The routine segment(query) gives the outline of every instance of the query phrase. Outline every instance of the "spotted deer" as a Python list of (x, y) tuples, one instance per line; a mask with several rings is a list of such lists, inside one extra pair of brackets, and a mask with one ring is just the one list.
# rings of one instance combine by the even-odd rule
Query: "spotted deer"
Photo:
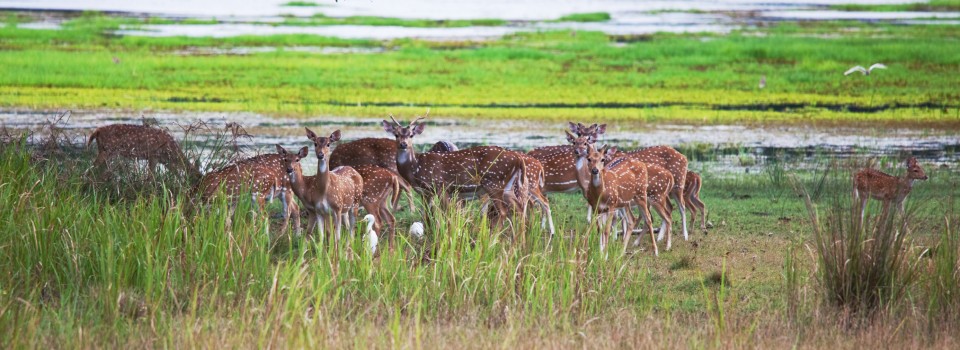
[[(576, 163), (575, 154), (572, 145), (542, 147), (532, 150), (527, 154), (539, 160), (544, 168), (544, 192), (550, 193), (555, 192), (569, 192), (585, 189), (585, 184), (578, 183), (577, 172), (578, 167), (586, 165), (583, 163)], [(592, 144), (596, 142), (597, 138), (606, 131), (606, 124), (594, 124), (588, 127), (582, 124), (569, 122), (570, 129), (567, 134), (572, 133), (574, 138), (583, 137), (584, 142)]]
[(193, 193), (201, 200), (208, 201), (221, 192), (229, 197), (234, 198), (248, 191), (259, 207), (261, 212), (265, 212), (266, 201), (271, 201), (279, 195), (283, 208), (284, 221), (280, 231), (286, 231), (291, 215), (295, 222), (295, 231), (300, 233), (300, 219), (299, 208), (297, 204), (289, 182), (282, 169), (284, 169), (283, 156), (279, 154), (264, 154), (239, 161), (204, 175), (193, 189)]
[(399, 175), (387, 169), (373, 165), (362, 165), (354, 168), (361, 176), (363, 180), (363, 187), (361, 203), (365, 210), (370, 214), (374, 215), (375, 219), (374, 230), (380, 232), (381, 236), (388, 238), (392, 237), (392, 233), (395, 229), (395, 218), (390, 209), (391, 207), (389, 200), (391, 196), (395, 199), (400, 197), (401, 185), (402, 180)]
[(684, 187), (685, 203), (692, 214), (691, 221), (691, 225), (696, 223), (697, 215), (699, 212), (700, 219), (700, 228), (705, 231), (706, 227), (707, 210), (700, 197), (700, 193), (702, 185), (702, 180), (699, 174), (688, 170), (686, 177), (686, 183)]
[(117, 157), (139, 160), (148, 160), (149, 170), (152, 175), (157, 164), (163, 164), (168, 170), (182, 172), (192, 180), (198, 179), (202, 176), (199, 170), (188, 161), (181, 148), (171, 135), (164, 130), (144, 125), (122, 124), (114, 124), (97, 128), (89, 137), (87, 143), (88, 148), (95, 140), (97, 142), (98, 154), (93, 164), (101, 167), (106, 165), (107, 161)]
[(868, 199), (873, 198), (882, 202), (883, 206), (883, 212), (888, 212), (890, 205), (896, 205), (900, 214), (903, 215), (905, 198), (909, 195), (916, 180), (928, 180), (927, 176), (915, 157), (910, 157), (905, 161), (906, 171), (902, 176), (898, 177), (887, 174), (874, 169), (862, 169), (853, 176), (854, 188), (854, 198), (860, 201), (861, 217), (861, 225), (864, 216)]
[[(647, 193), (648, 203), (657, 213), (661, 220), (660, 233), (666, 232), (666, 250), (670, 250), (672, 245), (672, 210), (669, 200), (670, 191), (674, 188), (673, 179), (673, 174), (659, 165), (646, 163), (648, 180)], [(650, 220), (653, 218), (648, 216), (646, 219)]]
[(437, 141), (427, 152), (454, 152), (460, 149), (454, 144), (448, 141)]
[(312, 232), (319, 221), (320, 236), (324, 238), (325, 226), (329, 224), (334, 226), (335, 234), (335, 244), (338, 248), (343, 225), (350, 228), (354, 227), (359, 207), (362, 203), (363, 180), (360, 174), (353, 168), (349, 166), (341, 166), (330, 170), (329, 165), (330, 145), (340, 140), (341, 133), (338, 129), (326, 137), (321, 137), (308, 128), (305, 128), (307, 137), (314, 143), (318, 166), (317, 174), (313, 176), (303, 176), (302, 171), (291, 164), (307, 156), (303, 150), (294, 157), (285, 158), (285, 166), (294, 192), (311, 215), (308, 224), (308, 232)]
[[(396, 161), (397, 146), (395, 140), (384, 138), (362, 138), (350, 142), (339, 144), (332, 152), (330, 156), (330, 167), (335, 168), (342, 166), (351, 166), (355, 168), (364, 165), (372, 165), (381, 167), (394, 172), (398, 172)], [(408, 205), (411, 210), (415, 207), (411, 196), (412, 189), (409, 183), (401, 177), (401, 192), (406, 194)], [(392, 206), (395, 210), (399, 208), (399, 196), (393, 198)]]
[(527, 199), (523, 201), (524, 205), (529, 202), (537, 206), (541, 213), (541, 228), (547, 227), (551, 237), (555, 234), (555, 228), (552, 216), (552, 211), (550, 207), (549, 200), (543, 191), (545, 174), (544, 166), (535, 158), (524, 153), (518, 152), (516, 153), (524, 163), (526, 179), (523, 179), (522, 186), (516, 186), (518, 190), (525, 188), (525, 190), (518, 193), (516, 196)]
[[(670, 195), (674, 200), (680, 212), (683, 231), (684, 240), (688, 240), (688, 231), (686, 219), (686, 207), (684, 193), (684, 188), (686, 180), (688, 161), (685, 156), (671, 147), (663, 145), (627, 152), (623, 152), (625, 156), (629, 156), (647, 164), (655, 164), (664, 168), (672, 174), (674, 186), (671, 190)], [(662, 240), (664, 236), (664, 232), (660, 232), (657, 237), (658, 240)]]
[(419, 191), (431, 195), (439, 195), (444, 201), (451, 193), (478, 197), (484, 193), (489, 196), (498, 213), (510, 215), (522, 206), (521, 199), (516, 196), (516, 186), (520, 186), (525, 176), (525, 166), (518, 153), (498, 147), (488, 146), (475, 147), (447, 153), (416, 153), (413, 146), (412, 138), (422, 133), (425, 127), (420, 117), (404, 127), (391, 116), (392, 122), (383, 120), (382, 125), (386, 132), (394, 135), (397, 148), (396, 161), (400, 175)]
[(629, 241), (632, 230), (636, 222), (630, 213), (630, 206), (637, 205), (640, 209), (641, 216), (646, 219), (646, 228), (650, 233), (653, 244), (654, 255), (659, 255), (651, 223), (647, 200), (648, 184), (647, 165), (631, 157), (613, 157), (617, 149), (605, 146), (600, 150), (595, 149), (592, 145), (588, 145), (587, 166), (590, 175), (584, 197), (596, 210), (599, 216), (596, 224), (602, 228), (600, 243), (601, 250), (605, 250), (614, 217), (611, 212), (625, 209), (627, 213), (624, 218), (627, 222), (624, 251)]

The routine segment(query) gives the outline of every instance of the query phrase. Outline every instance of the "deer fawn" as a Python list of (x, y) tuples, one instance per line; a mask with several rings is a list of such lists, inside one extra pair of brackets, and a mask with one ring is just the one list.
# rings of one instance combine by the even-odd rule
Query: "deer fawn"
[(915, 158), (910, 156), (905, 162), (907, 170), (901, 177), (892, 176), (874, 169), (863, 169), (854, 174), (854, 197), (860, 201), (861, 217), (861, 225), (865, 213), (867, 200), (871, 197), (882, 202), (884, 214), (888, 211), (891, 204), (896, 205), (901, 215), (903, 215), (905, 198), (909, 195), (916, 180), (927, 180), (928, 177)]
[[(688, 240), (688, 232), (686, 218), (686, 207), (684, 193), (684, 188), (686, 180), (688, 161), (686, 157), (671, 147), (660, 145), (629, 152), (625, 152), (624, 156), (629, 156), (647, 164), (655, 164), (660, 166), (669, 171), (673, 176), (673, 180), (674, 186), (670, 193), (676, 203), (681, 215), (681, 221), (683, 230), (684, 240)], [(657, 237), (657, 240), (662, 240), (664, 236), (664, 232), (660, 232)]]
[(265, 154), (242, 160), (210, 173), (203, 176), (192, 191), (203, 200), (208, 200), (216, 195), (221, 188), (224, 194), (235, 197), (245, 191), (250, 191), (253, 198), (258, 204), (261, 212), (265, 212), (266, 200), (272, 201), (275, 196), (279, 196), (283, 205), (283, 212), (284, 220), (280, 231), (286, 231), (290, 216), (294, 216), (296, 232), (300, 233), (300, 220), (299, 209), (287, 178), (283, 172), (284, 165), (281, 154)]
[(701, 218), (700, 223), (700, 227), (703, 231), (706, 229), (707, 215), (707, 210), (704, 204), (700, 198), (700, 193), (702, 185), (702, 180), (699, 174), (688, 170), (686, 177), (686, 183), (684, 187), (685, 203), (692, 214), (691, 225), (696, 224), (697, 214), (699, 212)]
[(646, 219), (646, 225), (653, 241), (654, 254), (659, 255), (652, 227), (647, 203), (648, 181), (646, 164), (631, 157), (625, 157), (613, 158), (617, 149), (605, 147), (598, 151), (592, 145), (588, 145), (587, 165), (590, 175), (584, 197), (596, 210), (600, 216), (596, 223), (603, 228), (600, 240), (600, 248), (604, 251), (609, 238), (609, 233), (614, 220), (611, 211), (626, 210), (627, 214), (623, 215), (627, 222), (624, 250), (625, 252), (635, 221), (630, 213), (631, 205), (636, 204), (640, 209), (641, 214)]
[[(375, 165), (389, 170), (395, 173), (398, 172), (396, 161), (397, 146), (395, 141), (387, 138), (364, 138), (340, 144), (332, 151), (330, 158), (330, 166), (333, 168), (344, 166), (350, 166), (356, 168), (363, 165)], [(411, 195), (412, 189), (409, 183), (401, 177), (401, 192), (407, 194), (408, 205), (411, 210), (414, 208), (414, 203)], [(395, 210), (399, 208), (399, 197), (394, 197), (392, 206)]]
[(330, 145), (340, 140), (340, 131), (336, 130), (327, 137), (318, 137), (310, 128), (305, 128), (307, 137), (314, 142), (316, 156), (318, 160), (318, 170), (316, 176), (303, 176), (301, 168), (292, 165), (306, 156), (307, 152), (303, 149), (294, 156), (288, 156), (284, 158), (290, 182), (294, 192), (311, 215), (308, 224), (308, 231), (311, 233), (319, 220), (320, 236), (324, 236), (325, 226), (328, 223), (335, 226), (335, 246), (339, 247), (340, 236), (343, 226), (354, 227), (358, 209), (362, 202), (363, 180), (359, 173), (353, 168), (349, 166), (343, 166), (330, 170), (329, 163)]
[[(361, 176), (363, 180), (363, 187), (361, 203), (366, 211), (374, 216), (376, 220), (373, 229), (389, 239), (393, 234), (387, 235), (387, 232), (393, 232), (395, 229), (395, 218), (390, 210), (391, 206), (388, 199), (391, 195), (395, 201), (400, 195), (402, 179), (399, 178), (399, 175), (387, 169), (378, 166), (370, 165), (362, 165), (354, 168)], [(386, 231), (383, 227), (387, 227)]]
[(192, 180), (200, 179), (201, 175), (198, 169), (189, 162), (178, 144), (170, 134), (161, 129), (143, 125), (121, 124), (114, 124), (97, 128), (90, 136), (87, 143), (88, 148), (93, 141), (97, 141), (98, 154), (94, 162), (94, 166), (105, 166), (108, 160), (118, 157), (147, 160), (149, 165), (149, 171), (152, 176), (157, 163), (163, 164), (170, 171), (181, 171)]
[(422, 133), (425, 125), (420, 123), (421, 117), (404, 127), (391, 116), (392, 122), (382, 120), (382, 125), (385, 131), (394, 135), (397, 148), (396, 161), (400, 175), (420, 191), (439, 195), (445, 201), (449, 192), (470, 195), (489, 194), (498, 214), (509, 214), (522, 206), (522, 199), (516, 196), (515, 186), (523, 186), (522, 182), (525, 176), (525, 166), (518, 153), (493, 146), (475, 147), (448, 153), (427, 153), (417, 154), (413, 148), (412, 138)]

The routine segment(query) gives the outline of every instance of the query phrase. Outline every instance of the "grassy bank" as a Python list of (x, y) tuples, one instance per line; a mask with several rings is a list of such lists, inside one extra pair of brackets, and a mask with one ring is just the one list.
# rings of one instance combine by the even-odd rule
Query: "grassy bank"
[[(254, 214), (244, 201), (232, 216), (221, 201), (199, 212), (185, 211), (186, 194), (162, 189), (131, 198), (117, 199), (110, 188), (93, 185), (83, 175), (90, 155), (42, 160), (17, 146), (7, 145), (0, 153), (0, 239), (0, 305), (0, 334), (10, 347), (35, 347), (53, 344), (63, 347), (202, 347), (207, 346), (256, 347), (516, 347), (747, 347), (903, 345), (956, 346), (958, 340), (939, 313), (915, 313), (928, 306), (927, 281), (913, 285), (906, 306), (892, 307), (869, 327), (846, 329), (835, 327), (844, 316), (821, 303), (822, 295), (813, 279), (814, 260), (803, 247), (811, 235), (801, 201), (787, 182), (787, 174), (797, 173), (818, 204), (844, 198), (850, 180), (847, 172), (830, 173), (823, 182), (817, 173), (804, 174), (778, 163), (759, 175), (729, 177), (705, 172), (703, 193), (714, 227), (705, 232), (694, 230), (689, 243), (675, 234), (674, 248), (655, 259), (646, 248), (621, 257), (617, 240), (608, 259), (598, 251), (596, 237), (583, 221), (583, 200), (576, 195), (551, 196), (560, 237), (548, 242), (536, 224), (524, 229), (519, 242), (487, 229), (473, 202), (464, 211), (435, 211), (425, 243), (407, 238), (402, 229), (396, 247), (371, 258), (354, 234), (338, 253), (311, 238), (290, 238)], [(932, 180), (919, 184), (908, 205), (917, 218), (911, 226), (915, 244), (932, 247), (944, 231), (943, 207), (953, 207), (958, 200), (956, 178), (949, 170), (928, 169)], [(409, 211), (400, 213), (401, 227), (407, 227), (414, 217)], [(784, 283), (787, 270), (795, 284)], [(787, 256), (794, 258), (785, 270)]]
[[(927, 121), (956, 126), (960, 121), (956, 72), (960, 67), (960, 48), (955, 39), (960, 32), (954, 26), (899, 26), (840, 22), (823, 24), (781, 25), (722, 36), (661, 34), (637, 37), (613, 37), (594, 32), (553, 32), (520, 34), (486, 42), (447, 42), (346, 40), (303, 35), (221, 38), (154, 38), (106, 35), (123, 21), (93, 16), (74, 20), (60, 31), (17, 28), (14, 20), (0, 30), (0, 64), (7, 68), (0, 77), (0, 107), (89, 109), (93, 108), (243, 111), (287, 115), (346, 115), (377, 116), (432, 107), (434, 115), (494, 118), (565, 118), (569, 116), (690, 122), (906, 122)], [(350, 53), (322, 55), (284, 49), (298, 46), (383, 48), (383, 53)], [(275, 46), (278, 51), (245, 55), (208, 55), (198, 49), (250, 47)], [(867, 65), (881, 61), (891, 68), (868, 76), (844, 76), (840, 73), (854, 65)], [(767, 82), (763, 90), (757, 84), (763, 76)], [(833, 37), (838, 30), (845, 33), (841, 38)]]

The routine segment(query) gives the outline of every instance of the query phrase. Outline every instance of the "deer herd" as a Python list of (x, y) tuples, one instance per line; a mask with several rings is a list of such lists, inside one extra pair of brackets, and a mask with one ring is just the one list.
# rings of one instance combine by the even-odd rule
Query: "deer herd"
[[(556, 230), (547, 193), (580, 191), (587, 203), (586, 221), (596, 223), (600, 233), (600, 250), (606, 250), (612, 229), (618, 228), (624, 233), (624, 250), (632, 243), (638, 246), (640, 239), (630, 240), (635, 227), (642, 221), (639, 232), (649, 232), (654, 255), (660, 254), (656, 243), (666, 238), (665, 249), (671, 250), (673, 209), (678, 209), (684, 241), (689, 239), (687, 213), (692, 214), (692, 224), (700, 215), (700, 229), (706, 229), (706, 207), (700, 199), (701, 177), (688, 169), (688, 159), (670, 146), (657, 146), (623, 152), (612, 146), (598, 146), (597, 141), (606, 131), (606, 124), (585, 125), (571, 122), (566, 133), (568, 144), (536, 148), (526, 153), (495, 146), (481, 146), (462, 149), (447, 141), (436, 142), (427, 152), (417, 152), (413, 140), (427, 129), (421, 116), (405, 126), (392, 116), (381, 123), (383, 130), (394, 138), (363, 138), (341, 144), (340, 129), (324, 136), (305, 127), (305, 137), (312, 142), (318, 171), (314, 176), (304, 175), (299, 162), (310, 157), (309, 147), (292, 150), (276, 145), (277, 153), (260, 155), (242, 160), (203, 175), (187, 159), (174, 139), (164, 130), (148, 126), (116, 124), (98, 128), (89, 136), (88, 145), (96, 140), (98, 152), (93, 166), (101, 166), (114, 157), (148, 160), (151, 173), (156, 163), (199, 180), (192, 190), (192, 196), (206, 202), (220, 193), (234, 198), (249, 195), (263, 212), (267, 202), (279, 197), (283, 210), (283, 231), (293, 216), (295, 232), (301, 233), (300, 213), (303, 209), (308, 218), (307, 233), (318, 231), (322, 238), (331, 229), (338, 246), (343, 229), (353, 232), (360, 207), (366, 211), (367, 241), (375, 251), (379, 232), (390, 242), (397, 227), (393, 211), (400, 207), (399, 199), (406, 191), (409, 205), (413, 209), (412, 191), (448, 206), (452, 200), (483, 199), (482, 212), (498, 227), (508, 221), (525, 218), (529, 208), (536, 208), (541, 214), (541, 226), (553, 236)], [(898, 178), (872, 169), (864, 169), (854, 174), (854, 194), (862, 208), (871, 197), (883, 202), (886, 211), (892, 203), (903, 212), (903, 203), (915, 180), (928, 179), (915, 158), (906, 160), (907, 172)], [(422, 238), (425, 226), (417, 221), (411, 228), (411, 235)], [(659, 234), (655, 234), (651, 210), (660, 218)]]

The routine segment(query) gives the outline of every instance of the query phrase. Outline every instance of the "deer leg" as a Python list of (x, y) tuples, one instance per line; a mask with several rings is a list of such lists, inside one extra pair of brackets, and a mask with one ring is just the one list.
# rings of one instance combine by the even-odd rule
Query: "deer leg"
[(587, 210), (587, 223), (591, 223), (593, 212), (592, 214), (593, 209), (591, 205), (589, 204), (588, 203)]
[[(654, 236), (652, 224), (652, 217), (649, 211), (647, 200), (645, 196), (644, 196), (638, 200), (637, 203), (640, 207), (640, 211), (641, 215), (645, 218), (646, 228), (650, 233), (653, 245), (653, 249), (655, 256), (659, 255), (657, 244), (656, 242), (658, 239)], [(665, 232), (661, 231), (659, 234), (661, 237)]]
[(541, 208), (542, 215), (546, 217), (541, 219), (541, 229), (544, 225), (544, 220), (549, 226), (549, 232), (552, 237), (555, 233), (555, 228), (554, 223), (552, 217), (552, 211), (549, 203), (545, 197), (534, 196), (535, 200)]
[(634, 225), (634, 220), (633, 220), (631, 207), (629, 204), (624, 208), (622, 209), (623, 211), (621, 218), (624, 234), (624, 241), (623, 254), (626, 254), (627, 248), (630, 242), (632, 236), (632, 232)]
[[(684, 238), (686, 242), (688, 239), (688, 233), (685, 203), (683, 196), (680, 189), (675, 187), (672, 193), (673, 196), (677, 202), (677, 206), (680, 212)], [(657, 237), (662, 240), (662, 233)]]
[(664, 204), (665, 201), (662, 201), (652, 204), (655, 210), (660, 217), (662, 222), (661, 227), (661, 232), (666, 231), (667, 241), (666, 246), (666, 250), (670, 250), (672, 245), (672, 215), (671, 211), (667, 210)]
[(612, 213), (608, 212), (601, 214), (601, 218), (598, 218), (598, 223), (602, 228), (600, 239), (600, 246), (601, 252), (604, 252), (607, 244), (609, 240), (609, 234), (612, 227), (614, 216), (616, 212)]

